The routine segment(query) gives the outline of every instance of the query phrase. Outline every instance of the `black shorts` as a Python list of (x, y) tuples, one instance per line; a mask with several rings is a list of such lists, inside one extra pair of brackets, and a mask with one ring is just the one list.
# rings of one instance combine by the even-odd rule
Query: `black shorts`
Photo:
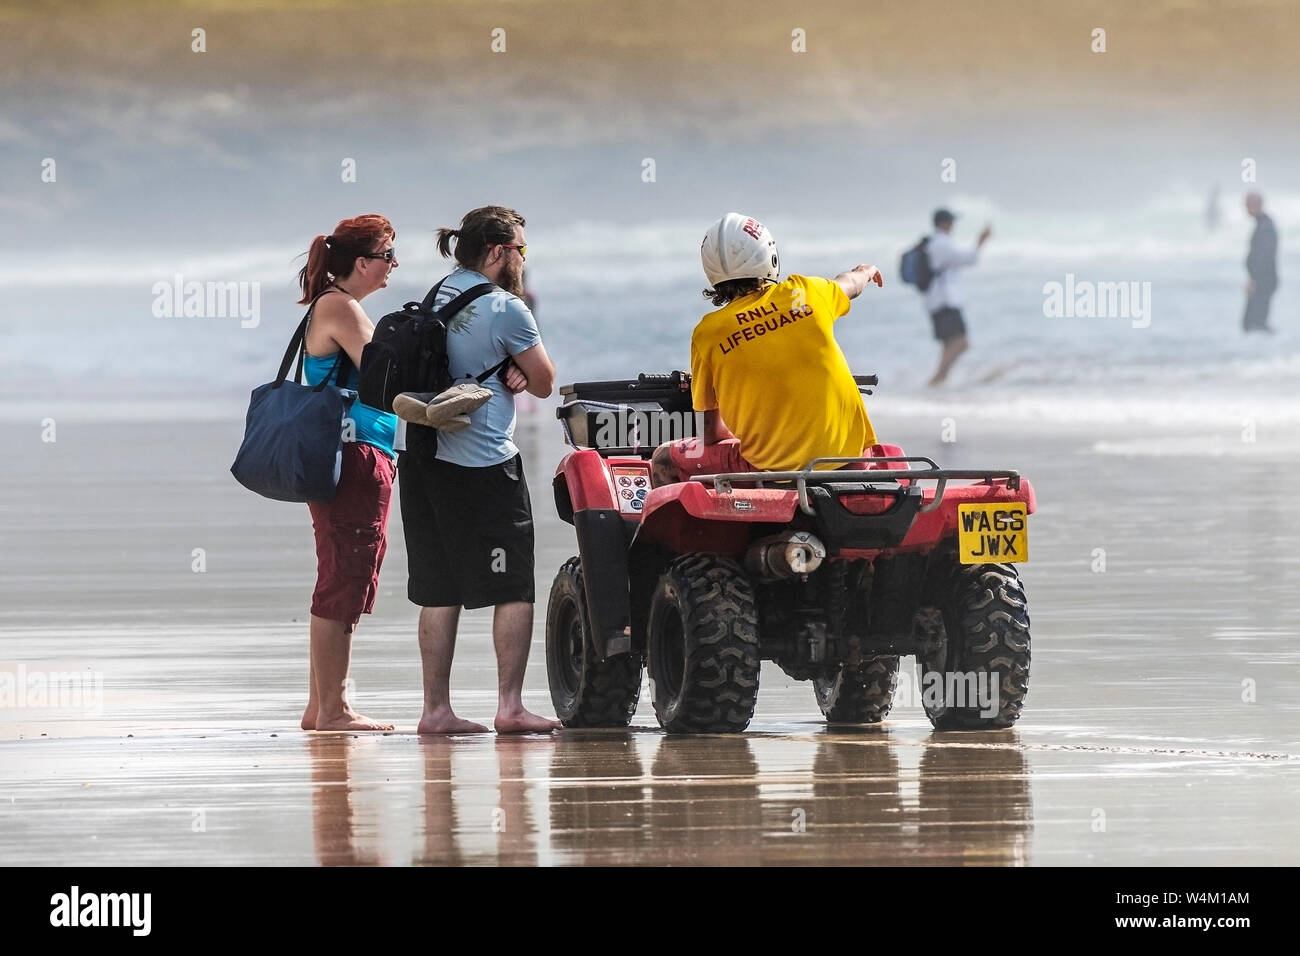
[(534, 533), (530, 500), (520, 456), (494, 467), (471, 468), (403, 453), (398, 466), (400, 502), (408, 562), (408, 599), (422, 607), (460, 606), (469, 609), (514, 602), (534, 603)]
[(945, 307), (931, 314), (934, 331), (934, 337), (938, 340), (946, 342), (951, 339), (966, 335), (966, 328), (962, 314), (960, 310), (952, 307)]

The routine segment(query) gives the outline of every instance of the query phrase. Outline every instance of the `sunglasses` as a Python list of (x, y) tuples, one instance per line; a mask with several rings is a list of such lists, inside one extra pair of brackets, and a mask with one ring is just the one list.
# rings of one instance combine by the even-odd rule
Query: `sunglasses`
[(505, 248), (509, 248), (518, 250), (521, 256), (526, 258), (528, 246), (527, 244), (499, 244)]
[(391, 248), (380, 253), (363, 254), (359, 256), (360, 258), (373, 259), (381, 259), (388, 262), (395, 262), (397, 258), (395, 248)]

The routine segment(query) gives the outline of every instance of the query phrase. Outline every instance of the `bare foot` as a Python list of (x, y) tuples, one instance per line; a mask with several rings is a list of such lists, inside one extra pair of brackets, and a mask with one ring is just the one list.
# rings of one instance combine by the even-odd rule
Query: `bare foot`
[(422, 716), (417, 728), (417, 734), (424, 735), (458, 735), (488, 733), (488, 727), (477, 723), (459, 718), (449, 709), (430, 712), (426, 711)]
[(508, 713), (498, 712), (494, 721), (494, 727), (499, 734), (548, 733), (561, 728), (562, 724), (557, 720), (545, 718), (531, 713), (521, 707), (519, 710)]
[(348, 708), (344, 713), (334, 718), (328, 718), (318, 717), (314, 729), (318, 731), (394, 731), (394, 725), (363, 716)]
[(302, 730), (307, 731), (316, 729), (317, 715), (317, 707), (313, 704), (309, 703), (304, 711), (300, 725)]

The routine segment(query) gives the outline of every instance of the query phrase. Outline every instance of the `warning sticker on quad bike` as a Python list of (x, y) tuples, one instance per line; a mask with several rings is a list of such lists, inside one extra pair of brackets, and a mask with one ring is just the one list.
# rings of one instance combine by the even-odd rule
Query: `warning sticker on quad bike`
[(1028, 558), (1027, 529), (1027, 506), (1023, 503), (1002, 503), (998, 504), (960, 504), (958, 511), (958, 539), (959, 561), (964, 564), (1007, 563), (1027, 562)]

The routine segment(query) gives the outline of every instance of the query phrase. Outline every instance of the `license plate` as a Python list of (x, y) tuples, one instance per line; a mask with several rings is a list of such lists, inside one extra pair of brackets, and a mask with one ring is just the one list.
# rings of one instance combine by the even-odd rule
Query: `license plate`
[(1023, 503), (1000, 503), (996, 504), (961, 504), (958, 509), (959, 559), (962, 564), (982, 564), (1019, 563), (1028, 561), (1027, 522), (1027, 506)]

